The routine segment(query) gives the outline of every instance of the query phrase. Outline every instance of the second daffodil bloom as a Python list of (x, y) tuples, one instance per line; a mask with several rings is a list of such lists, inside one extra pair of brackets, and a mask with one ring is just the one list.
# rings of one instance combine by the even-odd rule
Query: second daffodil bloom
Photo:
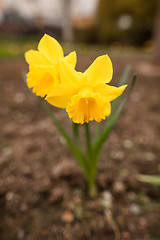
[(27, 84), (29, 88), (33, 88), (33, 92), (37, 95), (43, 97), (49, 93), (51, 89), (53, 89), (56, 85), (60, 83), (59, 68), (60, 63), (62, 60), (67, 62), (73, 68), (75, 68), (76, 62), (76, 53), (74, 52), (70, 53), (68, 56), (64, 57), (63, 49), (62, 48), (60, 44), (53, 38), (46, 34), (45, 34), (40, 41), (38, 45), (38, 51), (36, 50), (30, 50), (25, 53), (25, 58), (27, 62), (29, 65), (29, 72), (27, 75)]
[(57, 107), (62, 108), (66, 108), (67, 113), (74, 123), (79, 123), (83, 124), (84, 122), (88, 123), (90, 121), (95, 120), (99, 122), (107, 117), (111, 112), (111, 106), (110, 102), (122, 94), (122, 93), (126, 87), (126, 85), (120, 87), (116, 87), (107, 85), (112, 78), (113, 73), (113, 69), (111, 61), (107, 54), (102, 56), (98, 57), (84, 73), (80, 73), (75, 70), (68, 64), (64, 61), (61, 61), (60, 66), (60, 72), (61, 84), (54, 89), (47, 95), (46, 100), (51, 104)]

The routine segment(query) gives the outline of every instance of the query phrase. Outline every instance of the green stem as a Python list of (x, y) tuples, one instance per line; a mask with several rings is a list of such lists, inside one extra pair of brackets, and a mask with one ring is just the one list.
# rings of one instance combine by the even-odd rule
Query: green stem
[(97, 122), (95, 124), (94, 139), (94, 142), (96, 142), (100, 135), (100, 124), (101, 123)]
[(97, 156), (93, 154), (93, 150), (91, 142), (91, 137), (89, 125), (88, 123), (85, 123), (85, 132), (86, 138), (87, 152), (87, 156), (86, 161), (88, 165), (88, 169), (89, 171), (87, 176), (86, 177), (86, 181), (87, 179), (89, 189), (89, 193), (91, 197), (95, 197), (97, 195), (96, 184), (97, 165), (97, 162), (95, 158)]
[(90, 133), (89, 124), (88, 123), (84, 123), (85, 129), (86, 140), (87, 150), (88, 155), (91, 156), (91, 140)]
[(97, 197), (97, 193), (98, 194), (96, 185), (95, 184), (91, 187), (90, 187), (89, 191), (89, 195), (92, 199), (93, 198)]
[(73, 122), (73, 126), (72, 124), (73, 128), (74, 139), (77, 146), (80, 146), (79, 133), (78, 129), (79, 131), (79, 124)]
[(78, 162), (81, 167), (83, 171), (88, 184), (90, 196), (92, 197), (96, 195), (96, 188), (95, 184), (96, 174), (96, 167), (95, 160), (93, 154), (91, 143), (91, 138), (90, 133), (89, 124), (85, 123), (85, 132), (86, 138), (87, 152), (85, 156), (81, 148), (77, 144), (79, 140), (78, 129), (78, 125), (75, 125), (73, 126), (74, 136), (77, 142), (76, 144), (74, 143), (70, 137), (61, 124), (56, 118), (54, 114), (46, 104), (44, 103), (39, 99), (39, 101), (43, 108), (50, 117), (53, 122), (66, 141), (66, 142), (72, 153)]

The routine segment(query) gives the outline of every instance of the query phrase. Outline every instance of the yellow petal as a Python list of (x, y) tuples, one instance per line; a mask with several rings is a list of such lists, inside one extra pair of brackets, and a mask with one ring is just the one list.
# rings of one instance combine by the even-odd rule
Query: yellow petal
[[(33, 94), (34, 92), (37, 96), (44, 97), (49, 93), (51, 88), (55, 85), (53, 85), (53, 80), (49, 74), (46, 74), (44, 79), (43, 76), (38, 82), (36, 86), (34, 87), (33, 88)], [(44, 80), (45, 78), (45, 82)], [(47, 81), (47, 85), (46, 83)]]
[(108, 55), (104, 55), (97, 58), (96, 59), (84, 73), (87, 77), (90, 84), (91, 83), (94, 85), (98, 83), (108, 83), (112, 79), (113, 71), (112, 63)]
[(31, 65), (45, 65), (45, 66), (50, 64), (50, 62), (39, 52), (35, 50), (30, 50), (25, 53), (25, 58), (28, 64)]
[(52, 87), (58, 84), (58, 80), (57, 78), (56, 71), (53, 67), (37, 66), (32, 65), (31, 64), (29, 73), (27, 75), (27, 83), (29, 88), (33, 88), (33, 92), (37, 95), (43, 97), (51, 91)]
[(63, 58), (63, 61), (65, 61), (71, 65), (73, 69), (74, 67), (75, 69), (77, 58), (77, 56), (75, 51), (71, 52), (70, 54)]
[(69, 85), (73, 87), (78, 88), (78, 87), (80, 84), (81, 78), (82, 80), (83, 74), (79, 72), (78, 72), (69, 64), (65, 61), (61, 61), (60, 64), (60, 77), (61, 83)]
[(70, 118), (72, 118), (73, 122), (75, 123), (79, 123), (83, 124), (84, 122), (88, 123), (90, 121), (95, 120), (98, 122), (99, 122), (103, 119), (104, 119), (109, 115), (111, 111), (111, 107), (109, 102), (105, 101), (104, 100), (99, 94), (90, 92), (88, 91), (84, 91), (86, 92), (80, 92), (76, 95), (74, 95), (67, 107), (66, 111), (67, 111)]
[(100, 93), (98, 94), (104, 95), (102, 96), (106, 97), (106, 100), (110, 102), (111, 101), (112, 101), (121, 95), (127, 86), (128, 85), (124, 85), (120, 87), (116, 87), (105, 84), (97, 84), (99, 85), (95, 86), (96, 91)]
[(70, 86), (64, 85), (65, 84), (60, 84), (47, 95), (46, 100), (52, 105), (56, 107), (62, 108), (66, 108), (67, 106), (74, 94), (76, 94), (75, 89)]
[(63, 56), (63, 50), (60, 44), (53, 38), (46, 34), (45, 34), (40, 41), (38, 47), (39, 52), (43, 54), (49, 61), (53, 62), (53, 63), (58, 61), (62, 58), (63, 58), (64, 54)]

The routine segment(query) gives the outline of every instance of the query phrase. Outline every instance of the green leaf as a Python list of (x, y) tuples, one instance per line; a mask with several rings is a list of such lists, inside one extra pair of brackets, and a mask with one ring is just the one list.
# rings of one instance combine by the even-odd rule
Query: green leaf
[[(119, 86), (125, 85), (128, 81), (129, 76), (131, 71), (131, 66), (127, 65), (129, 66), (125, 66), (127, 67), (125, 68), (121, 78), (118, 85)], [(108, 119), (112, 117), (112, 115), (116, 109), (122, 97), (122, 95), (120, 96), (113, 101), (111, 110), (111, 114), (108, 118)]]
[(125, 85), (128, 81), (129, 76), (131, 71), (131, 66), (129, 65), (127, 66), (126, 66), (120, 79), (118, 86), (120, 86)]
[(117, 120), (124, 107), (135, 84), (136, 80), (136, 75), (134, 75), (132, 79), (132, 81), (130, 87), (128, 91), (128, 93), (121, 102), (118, 107), (114, 114), (112, 114), (112, 117), (108, 119), (107, 124), (104, 129), (103, 132), (96, 142), (94, 146), (96, 156), (97, 155), (99, 155), (101, 150), (102, 146), (104, 143), (106, 139), (109, 135)]
[(160, 186), (160, 176), (156, 176), (155, 174), (155, 176), (149, 175), (138, 174), (136, 177), (138, 181), (146, 183), (148, 183), (152, 184), (156, 186)]
[(49, 107), (42, 101), (40, 100), (42, 99), (38, 98), (39, 100), (39, 102), (45, 111), (51, 119), (55, 125), (58, 129), (60, 133), (61, 133), (65, 140), (72, 153), (75, 157), (82, 168), (84, 168), (84, 160), (83, 162), (84, 156), (82, 152), (81, 149), (78, 148), (73, 142), (61, 124), (56, 118), (53, 112), (54, 111), (51, 111)]

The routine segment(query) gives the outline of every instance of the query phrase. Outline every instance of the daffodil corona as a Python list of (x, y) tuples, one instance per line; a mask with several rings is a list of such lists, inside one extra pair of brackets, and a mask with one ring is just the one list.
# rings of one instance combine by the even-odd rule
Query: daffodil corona
[(126, 85), (117, 88), (106, 84), (110, 82), (113, 74), (113, 69), (111, 61), (107, 54), (102, 56), (98, 57), (84, 73), (78, 72), (72, 68), (69, 64), (64, 61), (61, 61), (60, 66), (60, 75), (61, 83), (55, 88), (47, 95), (46, 100), (51, 104), (57, 107), (62, 108), (66, 108), (67, 113), (74, 123), (79, 123), (83, 124), (84, 122), (88, 123), (90, 121), (95, 120), (98, 122), (110, 115), (111, 110), (111, 106), (110, 102), (122, 94), (122, 93), (126, 87)]
[(56, 85), (60, 83), (60, 79), (59, 68), (60, 62), (62, 61), (66, 62), (71, 65), (72, 68), (75, 68), (76, 62), (76, 53), (74, 52), (70, 53), (68, 56), (64, 57), (63, 49), (62, 48), (60, 44), (53, 38), (46, 34), (45, 34), (40, 41), (38, 47), (38, 51), (36, 50), (30, 50), (25, 53), (25, 58), (27, 62), (29, 65), (29, 72), (27, 75), (27, 83), (29, 88), (33, 88), (33, 92), (37, 95), (43, 97), (49, 93)]

